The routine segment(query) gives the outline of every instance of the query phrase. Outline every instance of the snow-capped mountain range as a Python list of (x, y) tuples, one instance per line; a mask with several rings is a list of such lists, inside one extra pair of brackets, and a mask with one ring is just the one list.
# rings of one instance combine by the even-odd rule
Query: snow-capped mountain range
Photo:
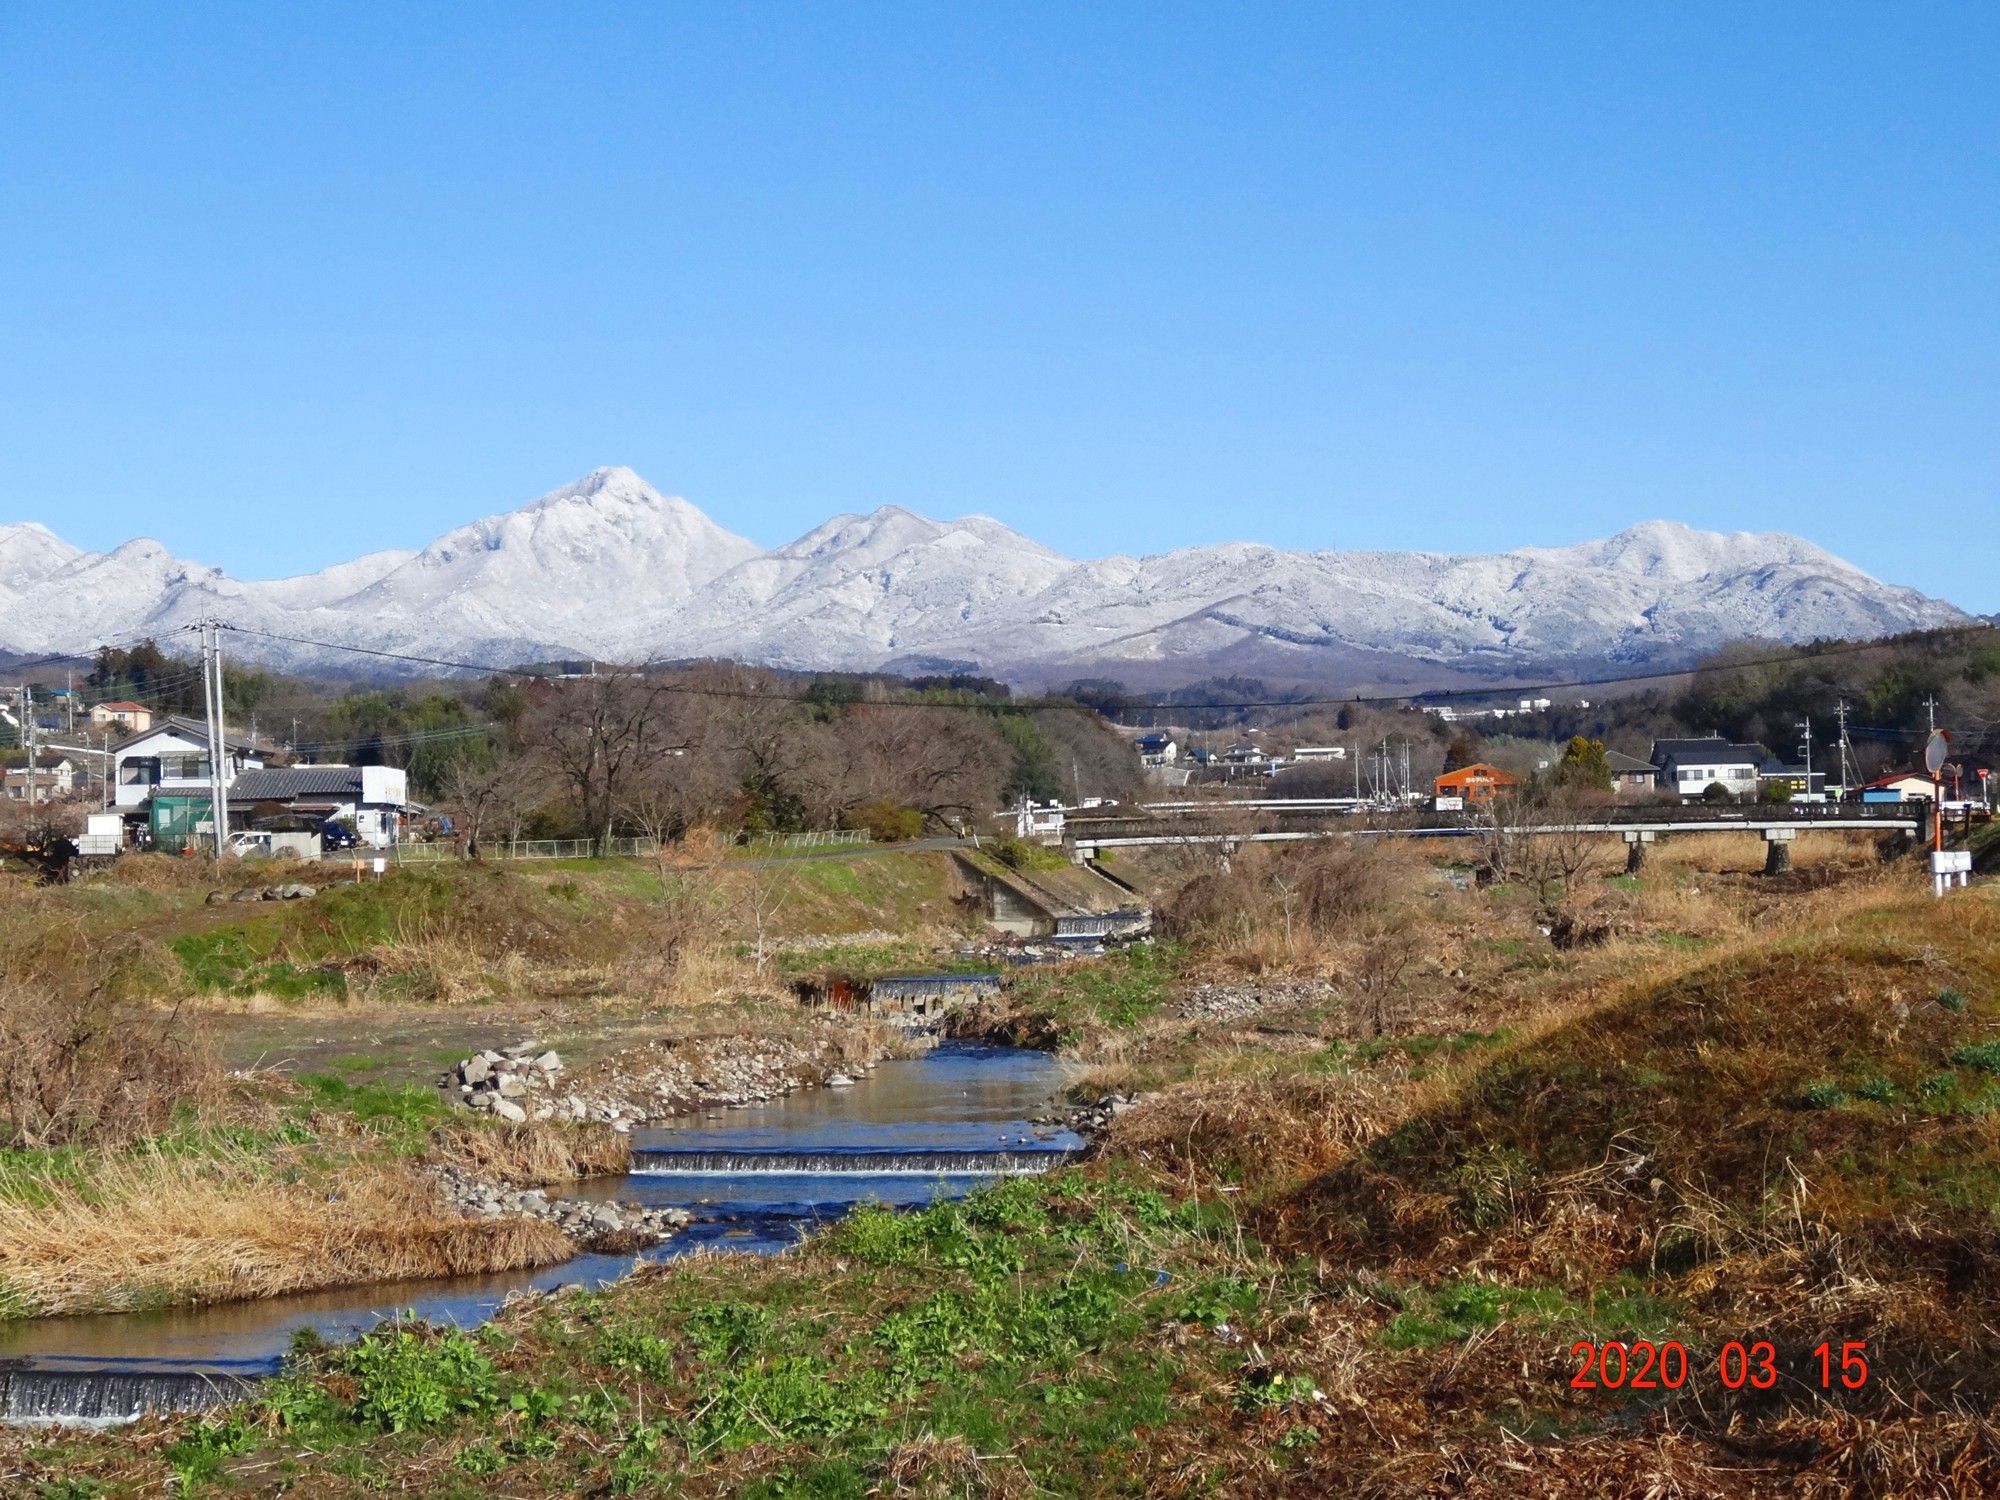
[[(1565, 661), (1673, 665), (1731, 639), (1859, 638), (1966, 621), (1955, 606), (1875, 579), (1840, 558), (1788, 534), (1706, 533), (1665, 521), (1639, 524), (1601, 541), (1480, 556), (1422, 552), (1294, 552), (1235, 542), (1150, 556), (1074, 561), (981, 515), (940, 523), (896, 507), (834, 518), (792, 543), (767, 552), (624, 468), (602, 468), (517, 510), (452, 530), (418, 552), (381, 551), (304, 576), (251, 583), (175, 557), (149, 539), (92, 554), (34, 523), (0, 526), (0, 648), (22, 656), (75, 652), (167, 633), (211, 615), (243, 629), (380, 651), (492, 664), (579, 657), (624, 661), (722, 657), (785, 668), (934, 670), (950, 665), (1039, 678), (1100, 672), (1138, 680), (1228, 667), (1307, 679), (1392, 661), (1494, 676)], [(297, 669), (380, 670), (382, 666), (327, 647), (235, 636), (230, 652)]]

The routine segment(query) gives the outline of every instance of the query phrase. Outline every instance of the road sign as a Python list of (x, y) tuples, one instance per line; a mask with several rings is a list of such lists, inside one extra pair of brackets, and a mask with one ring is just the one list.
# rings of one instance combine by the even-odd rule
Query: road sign
[(1924, 751), (1924, 764), (1926, 772), (1934, 777), (1938, 775), (1947, 757), (1948, 751), (1948, 741), (1946, 733), (1940, 730), (1934, 730), (1930, 735)]

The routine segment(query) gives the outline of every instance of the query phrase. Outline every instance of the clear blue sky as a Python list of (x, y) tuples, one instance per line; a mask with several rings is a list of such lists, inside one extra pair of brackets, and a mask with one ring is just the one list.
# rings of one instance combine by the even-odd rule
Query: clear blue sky
[[(626, 463), (760, 543), (784, 542), (836, 511), (896, 503), (939, 515), (982, 510), (1077, 556), (1245, 537), (1288, 546), (1490, 548), (1600, 536), (1642, 517), (1806, 534), (1880, 574), (1985, 610), (2000, 608), (2000, 88), (2000, 7), (1982, 6), (897, 6), (9, 5), (0, 11), (0, 520), (39, 519), (86, 546), (150, 533), (183, 555), (261, 577), (425, 539), (608, 463)], [(1934, 546), (1928, 516), (1984, 535)]]

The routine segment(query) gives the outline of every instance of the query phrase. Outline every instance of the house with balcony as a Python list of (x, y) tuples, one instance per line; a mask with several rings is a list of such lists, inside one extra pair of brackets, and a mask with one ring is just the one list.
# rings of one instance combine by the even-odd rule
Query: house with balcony
[[(121, 741), (112, 748), (113, 806), (129, 814), (143, 812), (158, 796), (207, 797), (210, 791), (210, 760), (206, 725), (180, 716), (168, 716), (160, 722)], [(248, 738), (231, 732), (224, 735), (225, 786), (244, 770), (263, 766), (262, 756)]]
[(71, 795), (76, 786), (76, 769), (70, 759), (58, 752), (43, 752), (38, 756), (34, 765), (9, 768), (4, 775), (4, 795), (6, 800), (38, 804), (65, 799)]

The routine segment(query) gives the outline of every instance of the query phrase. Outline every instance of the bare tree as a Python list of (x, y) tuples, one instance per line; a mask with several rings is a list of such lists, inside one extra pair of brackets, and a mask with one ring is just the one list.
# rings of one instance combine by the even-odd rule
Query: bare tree
[(1572, 788), (1555, 787), (1494, 798), (1486, 810), (1489, 866), (1496, 878), (1519, 882), (1534, 893), (1539, 921), (1560, 948), (1597, 940), (1604, 932), (1584, 919), (1575, 902), (1579, 881), (1599, 863), (1603, 837), (1590, 826), (1601, 816), (1601, 799)]
[(662, 675), (640, 671), (622, 671), (548, 686), (523, 718), (524, 736), (573, 794), (582, 828), (601, 849), (611, 834), (614, 820), (631, 785), (677, 753), (686, 753), (684, 693)]

